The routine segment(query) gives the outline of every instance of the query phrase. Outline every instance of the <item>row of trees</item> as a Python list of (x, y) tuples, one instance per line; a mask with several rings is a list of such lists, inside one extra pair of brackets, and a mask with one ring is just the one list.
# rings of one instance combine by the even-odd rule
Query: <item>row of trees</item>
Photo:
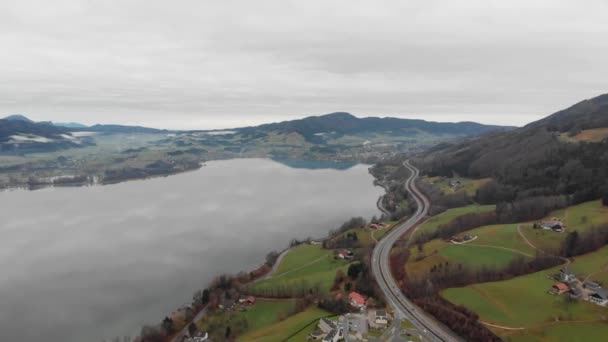
[(608, 224), (604, 224), (579, 233), (578, 231), (569, 232), (562, 244), (561, 251), (561, 255), (567, 257), (571, 257), (588, 253), (595, 251), (608, 244)]

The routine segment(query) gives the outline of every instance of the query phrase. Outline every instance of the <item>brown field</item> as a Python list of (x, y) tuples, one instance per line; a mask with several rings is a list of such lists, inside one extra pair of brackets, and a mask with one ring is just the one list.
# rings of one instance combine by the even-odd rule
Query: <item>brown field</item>
[(608, 127), (604, 128), (600, 128), (584, 130), (575, 136), (576, 141), (593, 142), (600, 142), (605, 139), (608, 138)]

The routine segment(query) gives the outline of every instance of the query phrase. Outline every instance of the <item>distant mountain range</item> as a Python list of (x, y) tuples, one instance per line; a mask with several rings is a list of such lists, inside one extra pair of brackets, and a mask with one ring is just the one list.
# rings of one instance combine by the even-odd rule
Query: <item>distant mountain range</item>
[(473, 122), (445, 123), (420, 120), (395, 118), (389, 117), (384, 118), (374, 117), (358, 118), (349, 113), (337, 112), (320, 116), (312, 116), (301, 119), (260, 125), (253, 127), (238, 128), (233, 129), (244, 133), (253, 132), (266, 132), (299, 133), (311, 142), (322, 142), (321, 136), (325, 134), (344, 135), (354, 135), (368, 133), (377, 133), (391, 135), (413, 135), (421, 132), (436, 135), (475, 136), (494, 131), (504, 131), (513, 129), (515, 127), (489, 125), (485, 125)]
[[(43, 125), (51, 125), (53, 126), (67, 128), (68, 132), (73, 131), (80, 131), (84, 130), (92, 132), (119, 133), (161, 133), (170, 132), (167, 130), (143, 127), (139, 126), (114, 125), (98, 124), (91, 126), (73, 122), (67, 123), (52, 122), (48, 121), (36, 122), (31, 120), (25, 116), (20, 114), (6, 116), (3, 120), (14, 122), (25, 122)], [(23, 133), (30, 133), (28, 132), (20, 132)]]

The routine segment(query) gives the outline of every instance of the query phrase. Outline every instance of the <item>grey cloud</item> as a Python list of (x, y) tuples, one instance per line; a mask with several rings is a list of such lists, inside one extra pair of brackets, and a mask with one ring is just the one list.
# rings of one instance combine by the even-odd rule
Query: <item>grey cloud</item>
[(371, 115), (413, 117), (439, 121), (473, 121), (521, 125), (585, 98), (605, 92), (608, 23), (604, 16), (608, 7), (603, 1), (574, 2), (538, 1), (433, 1), (415, 2), (393, 1), (174, 1), (15, 1), (0, 3), (0, 45), (6, 53), (0, 54), (0, 113), (23, 113), (39, 120), (127, 123), (176, 128), (210, 128), (229, 127), (343, 110), (362, 116)]

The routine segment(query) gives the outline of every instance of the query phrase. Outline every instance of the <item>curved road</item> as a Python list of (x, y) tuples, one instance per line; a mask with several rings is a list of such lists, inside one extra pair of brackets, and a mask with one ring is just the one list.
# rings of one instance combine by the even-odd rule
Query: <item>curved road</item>
[(406, 190), (410, 193), (417, 203), (417, 209), (413, 216), (399, 225), (383, 238), (376, 246), (373, 252), (372, 261), (372, 270), (377, 281), (387, 300), (391, 305), (399, 316), (408, 320), (418, 329), (420, 330), (424, 338), (431, 341), (461, 341), (461, 339), (450, 330), (427, 315), (407, 298), (400, 290), (395, 280), (392, 275), (389, 263), (389, 258), (392, 247), (400, 237), (402, 235), (415, 227), (427, 214), (430, 205), (429, 201), (418, 189), (415, 184), (415, 180), (419, 174), (419, 170), (406, 161), (404, 164), (412, 173), (405, 183)]

